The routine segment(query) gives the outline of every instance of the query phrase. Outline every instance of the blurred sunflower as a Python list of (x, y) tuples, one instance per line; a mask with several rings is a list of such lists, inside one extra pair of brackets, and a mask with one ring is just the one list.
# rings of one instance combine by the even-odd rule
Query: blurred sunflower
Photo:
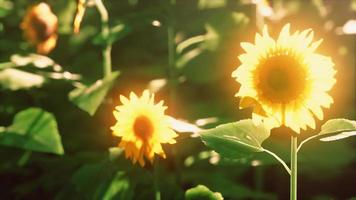
[(123, 105), (117, 106), (113, 113), (117, 121), (117, 123), (111, 128), (114, 135), (121, 137), (121, 141), (118, 146), (125, 149), (125, 154), (126, 158), (131, 158), (134, 164), (138, 161), (141, 166), (145, 165), (144, 156), (151, 162), (153, 162), (154, 156), (155, 153), (164, 158), (166, 157), (161, 145), (163, 143), (174, 144), (177, 134), (170, 128), (169, 117), (164, 114), (166, 108), (161, 100), (158, 104), (154, 104), (154, 95), (145, 90), (140, 98), (132, 92), (130, 94), (130, 100), (120, 94), (120, 100)]
[(330, 58), (314, 52), (321, 43), (322, 39), (312, 43), (313, 37), (313, 31), (310, 29), (290, 34), (290, 25), (286, 24), (282, 29), (277, 40), (272, 39), (269, 35), (265, 25), (262, 36), (257, 33), (255, 39), (255, 44), (243, 42), (241, 46), (247, 52), (239, 56), (241, 65), (231, 74), (241, 86), (236, 96), (240, 97), (240, 108), (254, 107), (252, 117), (254, 121), (262, 121), (271, 128), (284, 125), (299, 133), (301, 128), (305, 130), (308, 126), (315, 130), (315, 122), (313, 114), (319, 119), (323, 120), (323, 112), (321, 107), (329, 108), (333, 101), (327, 92), (332, 88), (336, 81), (334, 77), (336, 72), (333, 68), (334, 64)]
[(25, 36), (29, 42), (36, 46), (38, 53), (43, 54), (47, 54), (56, 46), (58, 21), (56, 15), (53, 14), (48, 4), (42, 2), (38, 4), (31, 7), (27, 12), (20, 26), (23, 30)]

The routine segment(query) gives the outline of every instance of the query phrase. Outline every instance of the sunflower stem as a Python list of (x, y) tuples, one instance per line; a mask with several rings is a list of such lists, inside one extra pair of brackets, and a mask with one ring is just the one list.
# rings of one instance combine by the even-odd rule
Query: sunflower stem
[(161, 200), (161, 195), (158, 182), (159, 175), (158, 172), (159, 171), (158, 166), (158, 159), (155, 159), (154, 164), (153, 174), (154, 178), (153, 176), (154, 182), (155, 196), (155, 200)]
[(298, 147), (297, 141), (297, 137), (292, 135), (291, 138), (291, 168), (290, 185), (290, 200), (296, 200), (297, 198), (297, 145)]
[(101, 18), (101, 34), (104, 40), (105, 40), (105, 44), (102, 51), (103, 61), (103, 71), (104, 77), (106, 77), (110, 75), (112, 70), (111, 56), (111, 52), (112, 46), (111, 41), (109, 41), (110, 34), (109, 23), (109, 17), (108, 12), (103, 3), (102, 0), (95, 0), (95, 4), (100, 14)]

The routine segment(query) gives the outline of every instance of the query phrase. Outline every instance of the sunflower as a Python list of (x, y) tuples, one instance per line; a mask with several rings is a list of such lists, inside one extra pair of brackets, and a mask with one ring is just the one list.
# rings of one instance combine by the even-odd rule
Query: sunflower
[(42, 2), (38, 4), (31, 7), (26, 14), (20, 26), (23, 30), (25, 36), (29, 42), (36, 46), (38, 53), (43, 54), (47, 54), (56, 46), (57, 38), (58, 19), (52, 12), (48, 4)]
[(169, 117), (164, 114), (166, 108), (161, 100), (158, 104), (154, 104), (154, 95), (145, 90), (140, 98), (132, 92), (130, 94), (130, 100), (120, 94), (120, 100), (123, 104), (116, 107), (113, 113), (117, 121), (117, 123), (111, 128), (115, 136), (121, 137), (121, 141), (118, 146), (125, 149), (125, 154), (126, 158), (131, 158), (134, 164), (138, 161), (141, 166), (145, 165), (144, 156), (152, 163), (154, 158), (155, 153), (164, 158), (166, 157), (161, 145), (163, 143), (173, 144), (177, 142), (173, 139), (178, 135), (170, 128)]
[(336, 72), (331, 58), (315, 53), (315, 51), (323, 39), (313, 42), (313, 31), (310, 29), (300, 32), (290, 33), (290, 25), (286, 24), (282, 29), (277, 40), (270, 38), (266, 25), (261, 36), (257, 33), (255, 39), (255, 44), (245, 42), (241, 43), (241, 47), (246, 51), (238, 57), (242, 64), (231, 74), (241, 86), (236, 96), (240, 97), (240, 108), (254, 107), (252, 117), (255, 122), (262, 121), (271, 128), (284, 125), (299, 133), (301, 129), (306, 129), (308, 126), (315, 130), (315, 124), (314, 115), (322, 121), (323, 115), (322, 107), (329, 108), (333, 101), (327, 92), (332, 88), (336, 81), (334, 77)]

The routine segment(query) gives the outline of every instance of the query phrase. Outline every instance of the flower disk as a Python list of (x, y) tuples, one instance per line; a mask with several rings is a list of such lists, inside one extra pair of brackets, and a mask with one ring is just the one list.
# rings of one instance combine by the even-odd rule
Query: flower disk
[(21, 28), (24, 30), (24, 34), (28, 41), (37, 47), (37, 52), (41, 54), (47, 54), (56, 46), (57, 38), (57, 34), (58, 20), (56, 16), (52, 12), (50, 8), (47, 4), (42, 2), (30, 8), (26, 14), (21, 24)]
[(240, 108), (244, 108), (253, 106), (253, 120), (257, 122), (263, 121), (269, 128), (278, 127), (284, 125), (299, 133), (301, 128), (305, 129), (308, 127), (315, 129), (315, 122), (313, 114), (319, 119), (323, 120), (323, 112), (321, 107), (329, 108), (334, 101), (327, 93), (336, 82), (334, 76), (336, 72), (333, 67), (334, 65), (331, 58), (315, 53), (316, 48), (321, 44), (322, 40), (312, 42), (313, 38), (313, 33), (310, 29), (290, 34), (289, 29), (291, 25), (287, 24), (283, 28), (277, 40), (271, 39), (265, 26), (262, 35), (257, 33), (255, 39), (255, 44), (247, 43), (241, 43), (242, 48), (247, 52), (239, 56), (241, 64), (231, 75), (241, 84), (240, 91), (235, 95), (240, 97)]
[(134, 164), (138, 161), (141, 166), (145, 165), (144, 156), (150, 161), (153, 162), (154, 156), (155, 153), (165, 158), (166, 156), (162, 148), (161, 144), (164, 143), (174, 144), (177, 134), (171, 129), (168, 116), (164, 114), (166, 107), (163, 106), (163, 101), (161, 101), (157, 104), (154, 104), (154, 96), (150, 94), (146, 89), (140, 98), (131, 92), (130, 99), (120, 95), (120, 98), (122, 105), (116, 107), (113, 113), (117, 121), (117, 123), (111, 128), (114, 135), (121, 137), (121, 142), (119, 143), (119, 147), (124, 148), (126, 158), (131, 158)]

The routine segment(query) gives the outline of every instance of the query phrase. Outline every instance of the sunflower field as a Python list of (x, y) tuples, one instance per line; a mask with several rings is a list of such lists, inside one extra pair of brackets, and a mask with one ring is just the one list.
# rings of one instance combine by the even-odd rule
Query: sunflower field
[(108, 0), (0, 0), (0, 199), (109, 200), (238, 200), (242, 199), (267, 200), (356, 200), (356, 33), (356, 0)]

